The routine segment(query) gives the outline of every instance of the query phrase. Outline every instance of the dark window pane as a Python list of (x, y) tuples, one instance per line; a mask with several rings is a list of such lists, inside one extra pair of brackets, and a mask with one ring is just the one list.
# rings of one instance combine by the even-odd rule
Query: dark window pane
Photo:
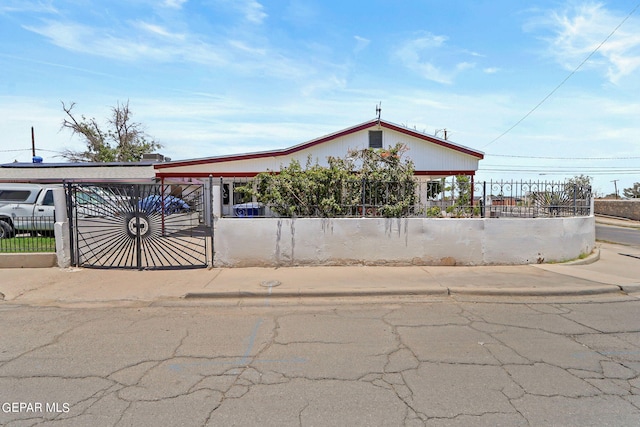
[(382, 131), (369, 131), (369, 148), (382, 148), (383, 146), (382, 135)]
[(43, 205), (48, 206), (53, 206), (54, 204), (54, 202), (53, 191), (48, 189), (43, 200)]
[(0, 200), (5, 201), (15, 201), (19, 202), (24, 201), (29, 197), (31, 191), (9, 190), (2, 190), (0, 193)]

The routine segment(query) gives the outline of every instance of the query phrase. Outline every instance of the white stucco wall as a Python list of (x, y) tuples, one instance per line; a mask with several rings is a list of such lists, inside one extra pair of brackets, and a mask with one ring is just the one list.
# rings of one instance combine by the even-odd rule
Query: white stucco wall
[(570, 260), (591, 252), (595, 246), (595, 221), (592, 217), (515, 219), (501, 218), (454, 219), (406, 218), (399, 219), (369, 218), (320, 219), (316, 218), (285, 219), (269, 218), (221, 218), (216, 221), (214, 266), (221, 267), (320, 265), (347, 265), (354, 264), (377, 265), (508, 265)]

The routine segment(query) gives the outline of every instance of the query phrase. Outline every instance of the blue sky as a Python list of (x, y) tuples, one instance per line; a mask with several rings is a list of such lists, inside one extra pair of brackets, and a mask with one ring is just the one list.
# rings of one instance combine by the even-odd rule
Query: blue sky
[[(128, 100), (134, 120), (144, 124), (148, 133), (165, 145), (160, 151), (174, 160), (287, 147), (375, 118), (375, 105), (381, 102), (383, 119), (432, 134), (447, 127), (450, 140), (486, 152), (477, 179), (563, 179), (582, 173), (592, 176), (598, 193), (613, 193), (615, 179), (619, 190), (640, 181), (640, 13), (637, 0), (601, 2), (545, 0), (404, 0), (371, 0), (367, 2), (323, 0), (109, 0), (0, 0), (0, 163), (31, 160), (31, 126), (35, 127), (36, 145), (46, 162), (60, 161), (55, 152), (84, 148), (82, 141), (59, 129), (64, 115), (60, 103), (76, 102), (75, 112), (105, 122), (111, 107)], [(575, 70), (620, 25), (612, 36), (532, 114), (504, 135)]]

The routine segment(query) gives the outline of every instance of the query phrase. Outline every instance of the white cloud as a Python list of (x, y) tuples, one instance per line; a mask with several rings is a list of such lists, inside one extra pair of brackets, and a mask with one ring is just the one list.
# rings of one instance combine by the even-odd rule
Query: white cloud
[(363, 50), (370, 44), (370, 40), (366, 38), (356, 35), (355, 34), (354, 38), (356, 41), (356, 47), (354, 48), (354, 52), (357, 53)]
[(51, 43), (69, 51), (127, 62), (151, 61), (162, 62), (184, 62), (202, 65), (206, 67), (226, 67), (230, 71), (245, 75), (266, 75), (282, 79), (302, 79), (316, 74), (315, 66), (309, 63), (308, 58), (303, 61), (290, 57), (287, 53), (275, 51), (268, 46), (256, 46), (245, 40), (186, 33), (175, 33), (165, 27), (141, 21), (132, 22), (130, 26), (115, 30), (80, 24), (48, 20), (43, 25), (24, 28), (49, 39)]
[(39, 1), (17, 0), (9, 0), (0, 5), (0, 13), (14, 13), (18, 12), (22, 13), (26, 12), (45, 13), (50, 13), (54, 14), (58, 12), (51, 0), (47, 1)]
[(396, 52), (396, 56), (400, 59), (404, 66), (415, 72), (427, 79), (442, 83), (448, 84), (452, 82), (451, 76), (444, 72), (439, 68), (435, 66), (425, 57), (427, 53), (442, 46), (446, 39), (444, 36), (437, 36), (430, 34), (425, 34), (417, 38), (405, 42)]
[(313, 2), (302, 0), (289, 0), (283, 15), (284, 19), (297, 26), (303, 27), (317, 21), (319, 13), (316, 6)]
[(254, 0), (246, 0), (244, 1), (239, 1), (237, 6), (241, 11), (247, 21), (258, 24), (262, 23), (266, 19), (268, 15), (264, 11), (263, 5), (258, 2)]
[(182, 5), (188, 1), (186, 0), (164, 0), (164, 6), (170, 8), (178, 9), (182, 8)]
[(494, 74), (499, 72), (500, 70), (499, 68), (495, 67), (486, 67), (488, 68), (484, 68), (483, 71), (484, 72), (488, 74)]
[(240, 40), (228, 40), (229, 45), (238, 50), (252, 55), (257, 55), (262, 57), (266, 55), (267, 53), (266, 49), (262, 48), (257, 48), (250, 46), (245, 42)]
[(185, 40), (185, 35), (183, 34), (173, 33), (161, 26), (141, 21), (135, 23), (139, 28), (151, 34), (161, 36), (168, 39)]
[(24, 28), (50, 39), (51, 43), (62, 48), (72, 51), (125, 61), (133, 61), (143, 59), (149, 59), (157, 61), (167, 61), (175, 59), (180, 59), (205, 64), (215, 65), (229, 62), (226, 58), (227, 54), (218, 47), (193, 39), (188, 39), (185, 35), (173, 34), (161, 27), (144, 23), (136, 23), (135, 27), (143, 30), (153, 36), (162, 36), (161, 40), (152, 38), (148, 39), (139, 36), (133, 37), (131, 33), (122, 32), (115, 35), (110, 33), (108, 29), (102, 29), (74, 23), (67, 23), (52, 21), (48, 21), (40, 27), (30, 26)]
[(435, 35), (428, 33), (424, 33), (415, 38), (404, 42), (395, 53), (405, 67), (429, 80), (444, 84), (451, 84), (457, 74), (465, 70), (476, 67), (474, 63), (462, 61), (450, 66), (435, 65), (441, 54), (441, 49), (445, 47), (445, 42), (449, 39), (445, 36)]
[[(566, 69), (573, 70), (599, 46), (602, 42), (622, 21), (626, 15), (620, 14), (607, 9), (601, 3), (587, 3), (559, 11), (552, 11), (543, 17), (531, 21), (524, 29), (534, 29), (541, 28), (546, 31), (551, 31), (554, 35), (545, 38), (549, 44), (549, 54)], [(623, 78), (636, 72), (640, 67), (640, 21), (632, 15), (598, 50), (582, 68), (597, 69), (604, 73), (609, 81), (616, 84)]]

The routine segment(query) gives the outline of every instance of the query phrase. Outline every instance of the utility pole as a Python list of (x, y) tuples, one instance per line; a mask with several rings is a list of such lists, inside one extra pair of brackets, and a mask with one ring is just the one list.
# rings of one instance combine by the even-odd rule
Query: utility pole
[(614, 186), (616, 199), (618, 199), (618, 196), (617, 183), (619, 180), (615, 179), (617, 180), (610, 181), (614, 183)]

